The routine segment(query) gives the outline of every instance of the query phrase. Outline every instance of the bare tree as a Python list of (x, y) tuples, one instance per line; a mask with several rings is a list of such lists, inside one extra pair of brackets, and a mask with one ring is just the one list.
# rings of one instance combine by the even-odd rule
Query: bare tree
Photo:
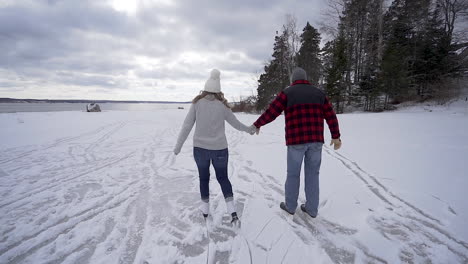
[(293, 68), (297, 65), (296, 57), (300, 47), (300, 38), (298, 32), (297, 23), (297, 19), (294, 15), (290, 14), (286, 14), (286, 21), (283, 27), (284, 34), (286, 38), (288, 48), (288, 52), (285, 59), (287, 66), (289, 76), (291, 76)]
[(383, 26), (384, 6), (384, 0), (378, 0), (379, 7), (377, 8), (379, 9), (378, 16), (378, 44), (377, 53), (379, 65), (381, 63), (383, 54)]
[(338, 29), (338, 25), (346, 4), (350, 0), (327, 0), (327, 6), (322, 12), (322, 20), (319, 24), (320, 31), (334, 39), (337, 37)]
[[(454, 35), (454, 31), (458, 19), (468, 17), (468, 0), (437, 0), (437, 4), (439, 4), (442, 9), (443, 13), (444, 25), (447, 36), (447, 40), (449, 44), (452, 42)], [(465, 33), (466, 35), (466, 30)]]

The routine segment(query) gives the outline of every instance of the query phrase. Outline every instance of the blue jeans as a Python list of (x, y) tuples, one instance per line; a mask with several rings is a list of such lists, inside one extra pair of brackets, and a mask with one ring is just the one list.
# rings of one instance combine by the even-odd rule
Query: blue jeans
[(210, 163), (212, 163), (215, 170), (217, 180), (220, 185), (225, 199), (228, 198), (233, 197), (232, 187), (231, 183), (228, 178), (228, 149), (218, 150), (209, 150), (201, 148), (195, 147), (193, 151), (195, 161), (197, 165), (199, 173), (201, 199), (205, 201), (209, 200), (209, 191), (210, 169)]
[(287, 177), (285, 185), (285, 200), (288, 211), (295, 212), (297, 205), (297, 201), (299, 193), (300, 181), (300, 176), (302, 163), (303, 159), (305, 164), (304, 170), (305, 178), (305, 187), (306, 201), (305, 206), (308, 213), (314, 216), (316, 216), (318, 212), (319, 196), (319, 174), (321, 163), (321, 156), (323, 143), (318, 142), (314, 143), (310, 143), (295, 145), (289, 145), (287, 152)]

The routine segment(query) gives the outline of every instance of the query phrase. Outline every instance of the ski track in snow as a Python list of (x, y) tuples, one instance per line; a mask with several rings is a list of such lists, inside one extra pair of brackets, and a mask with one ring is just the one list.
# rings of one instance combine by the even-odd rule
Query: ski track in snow
[[(284, 183), (271, 176), (255, 169), (255, 161), (245, 160), (236, 147), (244, 143), (248, 134), (228, 130), (230, 149), (229, 176), (232, 181), (242, 225), (239, 229), (230, 225), (223, 198), (213, 174), (211, 184), (212, 206), (212, 221), (207, 231), (199, 210), (198, 175), (195, 166), (178, 166), (168, 138), (174, 138), (178, 131), (176, 124), (148, 132), (147, 122), (133, 120), (107, 124), (77, 136), (64, 138), (44, 146), (27, 146), (9, 149), (0, 155), (0, 257), (0, 263), (205, 263), (289, 263), (293, 260), (303, 264), (311, 261), (305, 256), (297, 258), (298, 252), (317, 247), (334, 263), (354, 263), (358, 260), (370, 263), (392, 263), (372, 253), (369, 242), (360, 240), (358, 227), (343, 225), (321, 216), (313, 220), (299, 211), (293, 216), (285, 215), (277, 206), (284, 198)], [(468, 243), (447, 231), (442, 221), (395, 194), (372, 174), (367, 172), (356, 162), (324, 146), (324, 157), (343, 166), (380, 205), (367, 219), (367, 227), (386, 239), (400, 244), (398, 257), (401, 262), (413, 263), (430, 262), (433, 257), (431, 249), (443, 247), (460, 263), (468, 263)], [(334, 198), (321, 196), (320, 210), (325, 210)], [(191, 149), (186, 146), (182, 153), (191, 159)], [(125, 129), (139, 130), (143, 131), (126, 136)], [(259, 210), (265, 210), (265, 217), (258, 217)]]

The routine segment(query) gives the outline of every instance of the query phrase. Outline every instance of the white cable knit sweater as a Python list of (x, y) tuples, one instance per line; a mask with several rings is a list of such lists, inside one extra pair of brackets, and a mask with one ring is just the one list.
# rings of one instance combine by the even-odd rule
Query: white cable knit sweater
[(216, 99), (211, 94), (199, 100), (197, 103), (191, 105), (190, 109), (186, 117), (178, 137), (174, 152), (179, 153), (193, 126), (196, 122), (195, 132), (193, 138), (193, 146), (211, 150), (220, 150), (228, 147), (225, 131), (225, 121), (227, 121), (231, 126), (240, 131), (250, 132), (250, 128), (239, 121), (232, 112), (231, 109), (227, 108), (223, 103)]

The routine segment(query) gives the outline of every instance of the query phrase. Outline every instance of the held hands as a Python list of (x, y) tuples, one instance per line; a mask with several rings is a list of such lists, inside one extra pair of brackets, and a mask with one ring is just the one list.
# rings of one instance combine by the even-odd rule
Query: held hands
[(258, 136), (260, 129), (255, 126), (256, 125), (251, 125), (249, 128), (248, 134), (249, 133), (251, 135), (257, 134)]
[(342, 143), (340, 138), (336, 139), (332, 139), (331, 142), (330, 146), (334, 145), (334, 150), (337, 150), (341, 148)]

